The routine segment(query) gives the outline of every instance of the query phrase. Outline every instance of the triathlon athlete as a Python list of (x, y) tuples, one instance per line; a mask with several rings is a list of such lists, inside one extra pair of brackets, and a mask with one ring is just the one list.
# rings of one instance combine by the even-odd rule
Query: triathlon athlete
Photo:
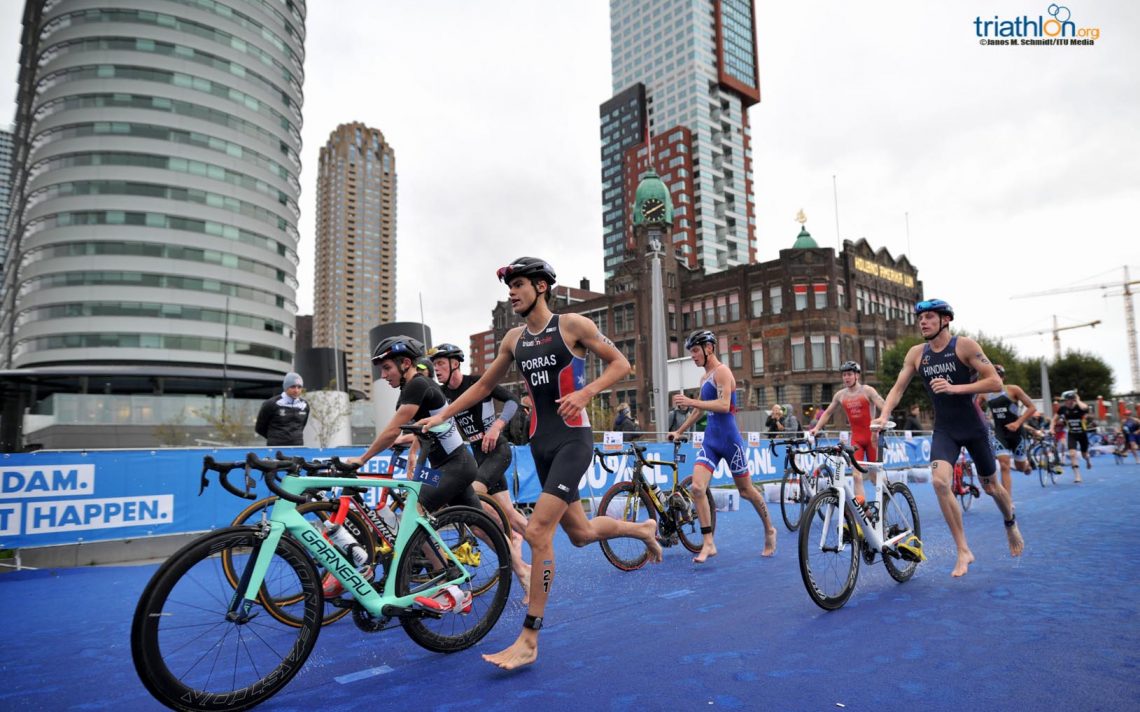
[[(856, 460), (868, 462), (877, 462), (879, 458), (876, 435), (872, 433), (871, 426), (873, 406), (883, 412), (884, 400), (873, 387), (860, 383), (861, 365), (849, 359), (840, 366), (844, 388), (836, 393), (832, 401), (818, 419), (815, 425), (808, 429), (807, 434), (814, 437), (825, 425), (838, 404), (844, 408), (851, 431), (851, 444), (855, 449)], [(861, 474), (852, 467), (852, 473), (855, 486), (855, 502), (862, 507), (866, 505)], [(877, 473), (872, 469), (871, 476), (873, 481)]]
[(1003, 516), (1011, 555), (1017, 557), (1023, 552), (1024, 542), (1016, 522), (1009, 494), (995, 478), (996, 466), (983, 416), (974, 399), (975, 394), (995, 391), (1001, 387), (1000, 379), (979, 345), (972, 339), (962, 336), (951, 336), (947, 328), (955, 316), (952, 307), (942, 299), (919, 301), (915, 306), (919, 329), (926, 343), (913, 346), (908, 352), (896, 381), (886, 398), (882, 413), (874, 422), (885, 428), (887, 416), (897, 404), (912, 378), (917, 374), (921, 377), (933, 404), (934, 420), (931, 453), (932, 480), (942, 512), (957, 546), (957, 559), (951, 575), (956, 577), (965, 575), (974, 557), (967, 543), (960, 509), (952, 489), (953, 468), (962, 447), (966, 447), (972, 458), (985, 490), (992, 497)]
[(714, 472), (722, 460), (726, 462), (741, 497), (749, 501), (760, 516), (765, 530), (763, 556), (771, 556), (776, 552), (776, 531), (763, 498), (753, 485), (742, 438), (736, 420), (735, 379), (729, 367), (721, 363), (716, 354), (717, 338), (710, 330), (696, 330), (687, 338), (685, 346), (695, 364), (705, 370), (697, 399), (680, 394), (674, 396), (674, 405), (691, 409), (688, 416), (677, 430), (668, 434), (668, 440), (673, 441), (707, 413), (707, 424), (702, 445), (694, 464), (691, 491), (695, 503), (703, 537), (702, 550), (692, 559), (697, 564), (717, 554), (712, 527), (703, 525), (711, 519), (706, 492)]
[[(522, 544), (527, 524), (526, 518), (515, 509), (506, 482), (505, 474), (512, 461), (512, 452), (509, 442), (499, 436), (516, 412), (519, 404), (512, 394), (501, 386), (496, 386), (485, 400), (455, 415), (461, 435), (470, 445), (479, 467), (474, 485), (475, 491), (488, 494), (498, 500), (508, 517), (512, 530), (509, 534), (512, 556), (512, 568), (524, 589), (523, 604), (529, 600), (530, 566), (523, 559)], [(462, 374), (459, 368), (465, 357), (461, 347), (446, 343), (431, 350), (429, 354), (436, 376), (448, 401), (454, 402), (478, 380), (476, 376)], [(504, 403), (502, 412), (496, 416), (494, 400)], [(489, 516), (496, 517), (496, 512), (488, 511)]]
[(1126, 439), (1126, 447), (1132, 452), (1135, 462), (1140, 463), (1140, 421), (1134, 414), (1129, 414), (1124, 420), (1121, 425), (1121, 429)]
[(1027, 440), (1024, 436), (1023, 427), (1027, 421), (1037, 413), (1036, 407), (1026, 393), (1018, 385), (1004, 385), (1005, 370), (1001, 364), (995, 364), (994, 369), (1003, 382), (1003, 387), (997, 392), (978, 395), (978, 402), (989, 409), (993, 422), (992, 433), (995, 439), (991, 444), (999, 464), (1002, 485), (1012, 498), (1011, 459), (1015, 468), (1027, 475), (1032, 473), (1027, 453)]
[[(416, 360), (423, 356), (423, 345), (415, 339), (405, 336), (393, 336), (380, 341), (373, 354), (372, 362), (379, 365), (381, 378), (400, 391), (395, 414), (362, 455), (349, 461), (363, 464), (378, 453), (391, 447), (401, 435), (399, 427), (433, 415), (443, 410), (447, 401), (440, 387), (423, 372), (416, 368)], [(481, 509), (481, 504), (472, 487), (478, 467), (452, 419), (449, 429), (429, 446), (427, 455), (430, 466), (441, 473), (438, 486), (422, 486), (419, 502), (426, 511), (431, 512), (448, 505), (465, 505)]]
[(1092, 467), (1089, 451), (1088, 431), (1086, 419), (1090, 409), (1088, 405), (1081, 401), (1076, 390), (1067, 390), (1062, 395), (1063, 401), (1054, 418), (1054, 423), (1063, 422), (1067, 431), (1067, 447), (1072, 469), (1074, 474), (1074, 483), (1081, 483), (1082, 479), (1077, 457), (1078, 446), (1087, 466), (1091, 471)]
[[(656, 524), (652, 519), (636, 524), (607, 517), (587, 518), (580, 501), (578, 484), (593, 462), (593, 435), (585, 407), (595, 395), (607, 389), (631, 371), (628, 361), (588, 318), (575, 314), (556, 315), (549, 310), (556, 273), (549, 264), (539, 258), (521, 257), (496, 272), (499, 279), (508, 285), (511, 308), (525, 323), (508, 331), (496, 357), (482, 377), (454, 402), (422, 424), (425, 429), (445, 421), (449, 417), (484, 401), (515, 363), (533, 400), (530, 428), (530, 445), (542, 490), (527, 526), (526, 539), (532, 549), (532, 575), (529, 606), (522, 630), (513, 645), (484, 659), (506, 670), (532, 664), (537, 658), (538, 634), (555, 572), (553, 537), (559, 523), (573, 545), (580, 547), (608, 538), (631, 537), (645, 542), (651, 562), (661, 561), (661, 549), (655, 538)], [(585, 353), (592, 352), (606, 365), (601, 375), (591, 383), (585, 380)]]

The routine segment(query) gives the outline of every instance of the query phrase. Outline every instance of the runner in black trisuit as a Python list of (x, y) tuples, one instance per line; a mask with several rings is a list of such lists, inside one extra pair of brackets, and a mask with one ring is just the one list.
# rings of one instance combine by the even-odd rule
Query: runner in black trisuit
[[(470, 445), (479, 468), (474, 485), (475, 491), (493, 496), (501, 505), (509, 520), (512, 531), (507, 532), (511, 542), (512, 568), (524, 589), (523, 604), (529, 603), (530, 567), (523, 558), (522, 544), (527, 524), (526, 518), (514, 508), (505, 475), (512, 461), (512, 452), (509, 442), (499, 436), (514, 415), (519, 405), (514, 396), (502, 386), (496, 386), (487, 398), (454, 416), (461, 434)], [(429, 354), (436, 376), (448, 401), (453, 402), (465, 393), (478, 379), (475, 375), (463, 375), (459, 369), (465, 357), (461, 348), (445, 342), (431, 350)], [(502, 411), (496, 416), (494, 400), (504, 403)], [(496, 512), (488, 511), (489, 516), (496, 517)]]
[(1089, 406), (1080, 400), (1077, 390), (1069, 390), (1062, 394), (1063, 401), (1054, 418), (1054, 427), (1058, 422), (1063, 422), (1067, 429), (1067, 447), (1072, 469), (1074, 474), (1074, 483), (1081, 483), (1082, 479), (1077, 458), (1078, 447), (1088, 468), (1092, 468), (1089, 450), (1088, 430), (1086, 419), (1090, 410)]
[[(394, 416), (361, 456), (347, 461), (364, 463), (380, 452), (391, 447), (400, 436), (399, 426), (429, 417), (442, 411), (448, 402), (439, 386), (423, 372), (416, 369), (415, 361), (424, 355), (423, 345), (413, 337), (395, 336), (382, 340), (377, 346), (372, 357), (373, 363), (379, 364), (382, 378), (392, 387), (401, 390)], [(431, 467), (441, 473), (438, 485), (422, 487), (419, 502), (426, 511), (430, 512), (447, 505), (457, 504), (482, 508), (472, 486), (478, 468), (473, 456), (465, 446), (455, 422), (450, 420), (451, 428), (433, 441), (426, 454)], [(444, 423), (447, 417), (438, 421)]]
[[(508, 285), (511, 308), (526, 323), (507, 332), (496, 357), (483, 376), (446, 409), (422, 423), (426, 429), (484, 400), (515, 362), (533, 399), (530, 446), (543, 490), (527, 525), (526, 538), (532, 549), (532, 576), (531, 597), (521, 633), (513, 644), (495, 655), (483, 655), (484, 659), (504, 669), (514, 669), (536, 661), (538, 634), (555, 572), (553, 536), (560, 523), (572, 544), (580, 547), (606, 538), (633, 537), (645, 542), (652, 562), (661, 561), (661, 549), (655, 538), (656, 524), (652, 519), (635, 524), (608, 517), (587, 518), (579, 498), (578, 484), (594, 459), (592, 431), (585, 407), (594, 395), (610, 387), (631, 370), (628, 361), (588, 318), (576, 314), (554, 315), (548, 307), (556, 274), (547, 262), (533, 257), (522, 257), (497, 271), (498, 277)], [(584, 370), (586, 350), (595, 353), (606, 365), (599, 378), (587, 384)]]
[(931, 461), (933, 485), (942, 511), (957, 546), (957, 560), (951, 576), (964, 576), (974, 557), (967, 543), (960, 509), (952, 489), (953, 467), (962, 447), (966, 447), (973, 459), (985, 491), (993, 497), (1004, 518), (1011, 556), (1020, 556), (1024, 547), (1009, 495), (996, 478), (996, 462), (982, 414), (974, 399), (977, 394), (995, 391), (1001, 388), (1001, 380), (978, 344), (973, 339), (949, 335), (948, 326), (955, 316), (952, 307), (941, 299), (920, 301), (915, 307), (920, 332), (926, 343), (914, 346), (908, 352), (897, 378), (875, 423), (882, 428), (914, 375), (919, 374), (932, 401), (935, 415), (931, 445)]

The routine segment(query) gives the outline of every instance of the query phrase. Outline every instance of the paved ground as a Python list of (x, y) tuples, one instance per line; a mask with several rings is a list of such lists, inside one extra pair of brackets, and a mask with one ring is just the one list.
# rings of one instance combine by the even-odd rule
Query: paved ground
[[(515, 592), (499, 625), (476, 648), (447, 657), (423, 651), (398, 630), (366, 636), (346, 620), (324, 629), (306, 668), (264, 708), (279, 710), (344, 710), (378, 706), (409, 710), (432, 709), (533, 710), (537, 704), (559, 710), (637, 709), (920, 710), (1140, 709), (1140, 558), (1131, 545), (1140, 539), (1136, 500), (1140, 492), (1140, 467), (1099, 457), (1085, 484), (1040, 488), (1036, 479), (1017, 476), (1014, 495), (1028, 548), (1019, 561), (1008, 556), (1001, 520), (991, 502), (982, 499), (966, 515), (967, 531), (978, 560), (964, 579), (950, 579), (954, 550), (929, 484), (915, 484), (929, 560), (907, 584), (895, 584), (879, 564), (863, 568), (858, 589), (845, 609), (826, 614), (808, 599), (800, 579), (793, 536), (782, 528), (776, 557), (760, 559), (760, 528), (753, 512), (721, 513), (718, 524), (719, 557), (695, 567), (682, 549), (667, 550), (664, 564), (627, 574), (610, 567), (596, 546), (577, 550), (562, 537), (557, 541), (558, 571), (537, 665), (510, 675), (485, 665), (478, 654), (499, 650), (513, 640), (524, 612)], [(131, 667), (128, 633), (136, 599), (156, 565), (21, 572), (0, 578), (6, 632), (0, 709), (156, 709)]]

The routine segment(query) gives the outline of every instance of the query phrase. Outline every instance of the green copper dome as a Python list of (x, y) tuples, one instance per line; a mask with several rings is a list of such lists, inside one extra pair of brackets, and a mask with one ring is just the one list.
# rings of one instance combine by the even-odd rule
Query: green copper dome
[(661, 224), (673, 225), (673, 207), (669, 190), (651, 167), (642, 175), (636, 191), (634, 204), (633, 221), (634, 226)]
[(797, 237), (795, 242), (792, 247), (793, 249), (808, 248), (818, 248), (819, 246), (811, 235), (807, 232), (806, 227), (801, 225), (801, 230)]

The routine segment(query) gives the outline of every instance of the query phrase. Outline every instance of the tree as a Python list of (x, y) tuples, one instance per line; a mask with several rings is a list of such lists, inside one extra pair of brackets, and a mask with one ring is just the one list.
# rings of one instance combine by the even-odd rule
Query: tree
[[(350, 425), (351, 407), (348, 394), (340, 391), (330, 390), (309, 392), (307, 396), (310, 412), (310, 419), (320, 448), (351, 444), (351, 429)], [(335, 442), (339, 440), (344, 440), (347, 436), (347, 442)]]
[[(883, 351), (880, 366), (877, 373), (880, 379), (880, 385), (878, 389), (884, 398), (894, 384), (901, 370), (907, 353), (914, 346), (925, 342), (920, 336), (903, 337), (893, 346)], [(916, 375), (911, 381), (901, 397), (898, 408), (905, 412), (912, 404), (926, 405), (927, 401), (922, 380)]]
[(1050, 387), (1055, 394), (1065, 390), (1074, 389), (1078, 391), (1082, 400), (1087, 403), (1099, 396), (1110, 397), (1113, 392), (1114, 381), (1111, 367), (1097, 356), (1076, 350), (1065, 352), (1063, 357), (1052, 364), (1049, 369)]
[(169, 421), (161, 423), (154, 428), (154, 437), (162, 447), (188, 447), (192, 445), (191, 433), (186, 429), (186, 412), (183, 411)]
[(205, 421), (211, 430), (209, 439), (228, 445), (254, 445), (257, 441), (257, 437), (253, 429), (254, 418), (246, 405), (237, 406), (231, 402), (226, 409), (199, 410), (194, 412)]

